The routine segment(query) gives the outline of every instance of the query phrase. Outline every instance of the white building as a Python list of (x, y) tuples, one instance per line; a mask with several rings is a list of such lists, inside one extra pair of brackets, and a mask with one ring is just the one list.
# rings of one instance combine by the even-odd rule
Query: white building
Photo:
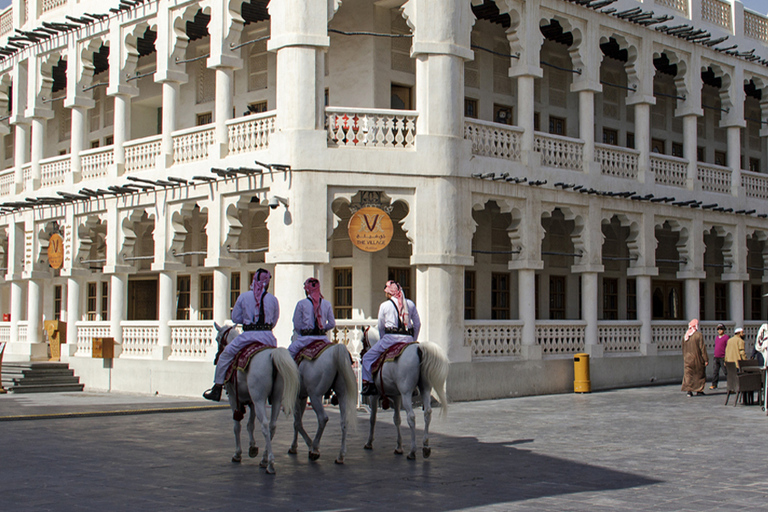
[[(64, 319), (68, 342), (62, 356), (90, 388), (198, 396), (212, 380), (212, 323), (227, 320), (233, 301), (260, 265), (271, 269), (283, 316), (275, 331), (282, 346), (289, 344), (291, 314), (307, 276), (318, 276), (344, 328), (334, 335), (357, 348), (361, 327), (373, 323), (387, 278), (397, 278), (417, 304), (424, 323), (421, 339), (441, 343), (452, 361), (448, 392), (457, 400), (571, 390), (573, 353), (590, 353), (593, 388), (630, 385), (681, 378), (680, 343), (688, 318), (701, 318), (710, 348), (716, 322), (744, 326), (752, 337), (767, 314), (768, 243), (768, 18), (726, 0), (406, 0), (171, 0), (121, 1), (16, 0), (0, 17), (0, 132), (0, 265), (4, 279), (0, 287), (0, 341), (7, 341), (6, 360), (46, 359), (43, 319)], [(370, 202), (390, 210), (395, 233), (387, 249), (371, 253), (354, 248), (346, 229), (353, 210)], [(93, 337), (114, 337), (117, 355), (112, 363), (90, 358)], [(55, 231), (64, 238), (61, 269), (49, 265), (48, 246)]]

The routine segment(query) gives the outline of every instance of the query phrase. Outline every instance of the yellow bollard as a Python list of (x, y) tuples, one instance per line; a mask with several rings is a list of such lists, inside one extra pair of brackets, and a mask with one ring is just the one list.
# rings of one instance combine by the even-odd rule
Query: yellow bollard
[(574, 392), (581, 393), (591, 392), (591, 386), (589, 370), (589, 355), (585, 353), (579, 353), (574, 355)]

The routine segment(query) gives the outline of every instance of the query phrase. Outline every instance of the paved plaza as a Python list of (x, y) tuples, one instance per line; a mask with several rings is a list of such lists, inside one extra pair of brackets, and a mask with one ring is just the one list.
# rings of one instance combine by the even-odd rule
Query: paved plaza
[[(431, 458), (412, 461), (393, 454), (395, 439), (390, 411), (380, 414), (374, 451), (362, 450), (367, 434), (367, 413), (359, 413), (359, 429), (352, 434), (344, 467), (332, 463), (339, 446), (338, 413), (332, 408), (319, 462), (309, 462), (303, 445), (297, 457), (286, 454), (292, 435), (292, 423), (282, 416), (275, 439), (277, 476), (266, 475), (254, 458), (237, 465), (229, 462), (234, 450), (230, 410), (195, 400), (110, 394), (78, 393), (0, 396), (0, 509), (5, 511), (86, 510), (101, 511), (206, 510), (345, 511), (402, 510), (636, 511), (641, 510), (696, 511), (718, 510), (763, 511), (768, 503), (768, 461), (763, 450), (768, 444), (768, 418), (759, 406), (724, 406), (724, 391), (688, 399), (678, 386), (658, 386), (579, 395), (570, 394), (451, 404), (448, 420), (433, 420)], [(310, 409), (304, 422), (314, 432), (314, 415)], [(417, 426), (423, 427), (423, 417), (417, 415)]]

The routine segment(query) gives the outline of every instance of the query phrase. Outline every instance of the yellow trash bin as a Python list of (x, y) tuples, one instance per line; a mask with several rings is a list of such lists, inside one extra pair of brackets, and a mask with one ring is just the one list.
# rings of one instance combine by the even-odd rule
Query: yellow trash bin
[(581, 393), (591, 392), (591, 386), (589, 370), (589, 355), (585, 353), (579, 353), (574, 355), (574, 392)]

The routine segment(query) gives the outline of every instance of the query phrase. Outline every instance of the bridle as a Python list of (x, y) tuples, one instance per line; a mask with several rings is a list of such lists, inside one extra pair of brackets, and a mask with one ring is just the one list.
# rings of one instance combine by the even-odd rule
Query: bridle
[(216, 365), (218, 361), (220, 355), (228, 344), (228, 338), (230, 331), (236, 327), (236, 325), (231, 325), (220, 331), (217, 338), (218, 348), (213, 364)]

